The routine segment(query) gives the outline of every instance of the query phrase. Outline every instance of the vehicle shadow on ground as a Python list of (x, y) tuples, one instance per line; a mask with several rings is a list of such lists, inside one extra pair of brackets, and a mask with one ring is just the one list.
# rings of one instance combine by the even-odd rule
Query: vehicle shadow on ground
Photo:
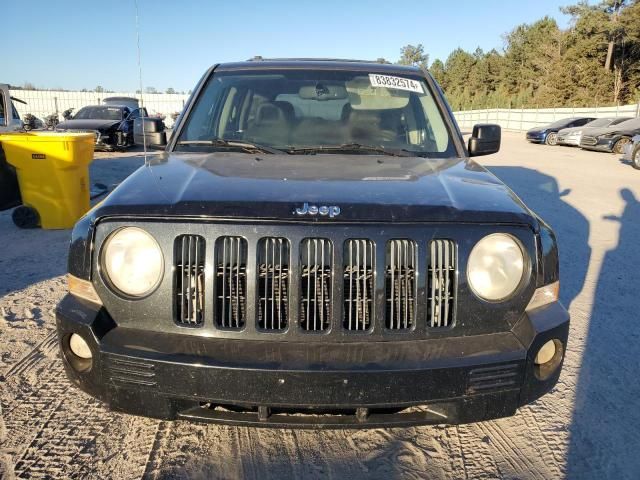
[[(21, 229), (15, 226), (11, 219), (11, 209), (0, 213), (0, 296), (23, 289), (36, 283), (65, 274), (67, 269), (67, 254), (71, 233), (70, 229), (65, 230)], [(90, 179), (92, 191), (98, 191), (92, 186), (96, 183), (102, 183), (111, 189), (121, 182), (144, 163), (144, 156), (138, 155), (124, 158), (96, 158), (90, 166)], [(104, 197), (94, 199), (92, 203), (102, 200)]]
[[(640, 355), (640, 300), (638, 294), (640, 283), (640, 251), (637, 246), (640, 235), (640, 202), (628, 188), (619, 192), (626, 205), (621, 216), (607, 215), (604, 220), (620, 223), (617, 246), (605, 253), (598, 278), (583, 359), (578, 378), (573, 420), (571, 425), (567, 472), (567, 478), (595, 478), (636, 479), (640, 474), (640, 457), (638, 453), (640, 422), (640, 383), (638, 379), (638, 367)], [(631, 273), (623, 276), (622, 271)]]
[(498, 177), (512, 189), (525, 203), (532, 210), (553, 228), (558, 240), (560, 256), (561, 302), (569, 309), (573, 301), (583, 288), (591, 256), (591, 249), (588, 242), (590, 230), (589, 222), (585, 216), (563, 199), (571, 193), (570, 189), (561, 191), (557, 181), (554, 177), (542, 173), (536, 170), (519, 167), (488, 167), (490, 171)]

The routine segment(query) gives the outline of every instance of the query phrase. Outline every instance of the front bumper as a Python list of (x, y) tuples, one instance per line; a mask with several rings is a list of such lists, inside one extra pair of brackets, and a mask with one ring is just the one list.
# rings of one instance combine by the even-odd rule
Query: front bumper
[[(557, 339), (566, 347), (569, 322), (568, 313), (560, 303), (554, 303), (525, 314), (512, 331), (485, 335), (410, 341), (364, 341), (341, 343), (259, 341), (175, 335), (118, 327), (103, 309), (68, 295), (59, 304), (56, 314), (58, 337), (67, 375), (77, 387), (108, 404), (113, 410), (163, 419), (185, 419), (241, 425), (311, 428), (369, 428), (441, 423), (460, 424), (513, 415), (517, 408), (538, 398), (554, 386), (560, 374), (562, 358), (551, 375), (542, 380), (533, 359), (541, 346), (550, 339)], [(90, 366), (77, 362), (67, 347), (71, 333), (80, 334), (89, 344), (93, 357)]]
[(583, 149), (597, 151), (601, 151), (611, 153), (618, 138), (610, 139), (597, 138), (596, 144), (588, 144), (582, 141), (581, 140), (580, 147)]
[(547, 133), (526, 133), (526, 138), (529, 142), (536, 143), (544, 143), (546, 140)]
[(558, 135), (557, 140), (557, 144), (561, 145), (578, 146), (580, 145), (581, 138), (581, 134), (577, 135), (573, 134), (574, 135)]

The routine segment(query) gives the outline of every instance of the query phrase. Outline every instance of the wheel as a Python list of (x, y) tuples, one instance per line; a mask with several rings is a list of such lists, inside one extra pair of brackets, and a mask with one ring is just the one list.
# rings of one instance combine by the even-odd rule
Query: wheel
[(546, 138), (545, 141), (546, 144), (552, 146), (556, 145), (557, 143), (557, 133), (549, 133)]
[(15, 225), (20, 228), (27, 229), (37, 228), (40, 223), (40, 219), (37, 211), (31, 207), (26, 206), (22, 205), (14, 209), (12, 213), (12, 219)]
[(632, 159), (631, 163), (634, 168), (640, 170), (640, 145), (636, 146), (632, 154)]
[(630, 138), (626, 137), (621, 137), (615, 144), (613, 148), (612, 153), (617, 154), (623, 154), (625, 145), (629, 143), (630, 142)]

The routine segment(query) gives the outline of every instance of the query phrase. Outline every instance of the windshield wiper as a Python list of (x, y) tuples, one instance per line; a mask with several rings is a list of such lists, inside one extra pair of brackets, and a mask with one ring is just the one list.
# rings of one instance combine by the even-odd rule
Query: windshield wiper
[(220, 139), (213, 139), (211, 140), (185, 140), (176, 142), (178, 146), (187, 146), (191, 145), (198, 146), (208, 146), (219, 147), (236, 148), (244, 150), (256, 150), (264, 153), (275, 154), (285, 154), (285, 152), (272, 147), (249, 142)]
[(331, 146), (319, 146), (295, 147), (287, 150), (288, 153), (305, 153), (328, 152), (355, 151), (368, 152), (372, 152), (390, 156), (405, 157), (414, 156), (413, 152), (403, 149), (389, 149), (382, 146), (369, 145), (357, 143), (346, 143), (341, 145)]

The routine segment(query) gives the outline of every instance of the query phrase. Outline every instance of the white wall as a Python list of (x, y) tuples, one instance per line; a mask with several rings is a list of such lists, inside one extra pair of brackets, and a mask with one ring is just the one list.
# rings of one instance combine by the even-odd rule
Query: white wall
[(62, 121), (62, 112), (69, 108), (74, 108), (76, 112), (82, 106), (101, 104), (104, 98), (118, 96), (124, 96), (137, 98), (141, 101), (141, 105), (146, 107), (150, 115), (161, 114), (166, 116), (165, 122), (169, 127), (173, 122), (169, 114), (181, 111), (189, 95), (177, 94), (137, 94), (129, 92), (98, 93), (94, 92), (22, 90), (10, 90), (11, 96), (24, 100), (27, 105), (18, 102), (14, 103), (21, 117), (28, 113), (32, 114), (41, 119), (57, 111)]
[(492, 123), (501, 125), (503, 129), (523, 131), (564, 118), (578, 116), (592, 116), (597, 118), (622, 116), (629, 117), (635, 117), (640, 116), (640, 104), (622, 106), (583, 108), (558, 108), (536, 109), (490, 109), (453, 112), (462, 131), (469, 131), (476, 123)]

